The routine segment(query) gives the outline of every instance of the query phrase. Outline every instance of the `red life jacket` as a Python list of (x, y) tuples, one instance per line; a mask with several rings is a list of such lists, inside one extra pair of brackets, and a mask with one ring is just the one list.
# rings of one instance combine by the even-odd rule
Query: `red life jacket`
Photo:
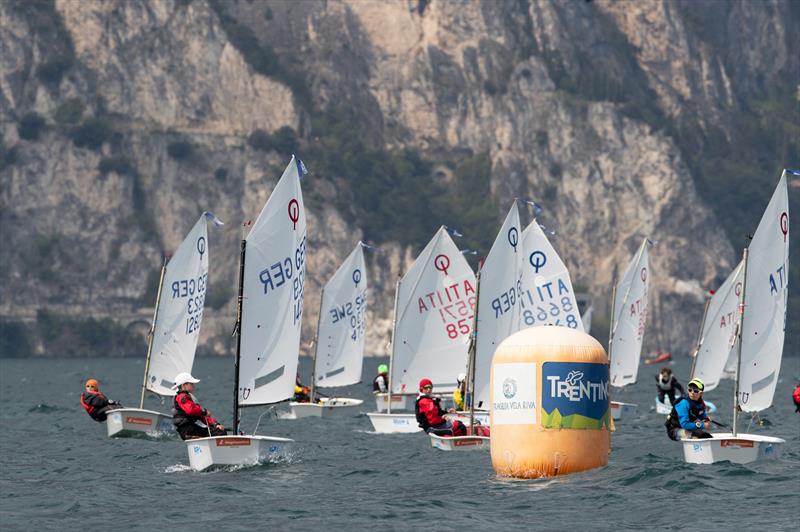
[[(419, 426), (424, 430), (430, 427), (439, 425), (446, 421), (441, 415), (445, 413), (440, 406), (440, 397), (430, 397), (426, 395), (420, 395), (415, 402), (415, 416)], [(426, 399), (431, 401), (435, 407), (435, 411), (428, 410), (424, 412), (420, 410), (420, 402)]]
[[(106, 416), (105, 413), (100, 414), (99, 411), (100, 409), (90, 404), (86, 400), (86, 393), (88, 392), (83, 392), (80, 397), (80, 404), (85, 410), (94, 420), (99, 421), (105, 421)], [(106, 397), (100, 392), (95, 392), (90, 395), (97, 396), (103, 400), (107, 406), (108, 402)]]

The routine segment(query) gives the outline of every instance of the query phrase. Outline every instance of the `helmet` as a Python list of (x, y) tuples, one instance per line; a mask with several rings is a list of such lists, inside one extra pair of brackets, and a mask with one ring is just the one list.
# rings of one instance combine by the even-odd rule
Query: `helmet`
[(96, 390), (99, 390), (99, 385), (98, 381), (92, 378), (91, 378), (86, 381), (85, 386), (86, 387), (92, 387)]
[(433, 386), (433, 384), (431, 380), (426, 378), (423, 378), (419, 383), (419, 389), (421, 390), (426, 386)]
[(464, 373), (459, 373), (457, 377), (457, 382), (462, 383), (460, 382), (464, 382), (466, 378), (466, 374)]
[(177, 391), (181, 385), (188, 383), (197, 383), (201, 381), (194, 378), (190, 373), (184, 372), (178, 374), (175, 378), (175, 383), (172, 389)]
[(378, 373), (388, 373), (388, 366), (385, 364), (380, 364), (378, 368)]
[(695, 379), (690, 380), (688, 384), (688, 386), (693, 386), (693, 385), (696, 387), (701, 391), (705, 390), (704, 389), (704, 384), (702, 380), (698, 378), (693, 378)]

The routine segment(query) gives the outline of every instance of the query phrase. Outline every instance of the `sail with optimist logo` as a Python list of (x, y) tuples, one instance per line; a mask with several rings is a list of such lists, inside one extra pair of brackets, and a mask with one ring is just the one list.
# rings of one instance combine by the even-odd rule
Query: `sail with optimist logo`
[(610, 376), (612, 386), (620, 387), (636, 382), (647, 316), (649, 283), (649, 271), (648, 250), (649, 240), (645, 238), (637, 252), (629, 263), (621, 279), (615, 288), (615, 294), (613, 302), (611, 329), (609, 342)]
[(183, 372), (191, 373), (202, 320), (208, 285), (209, 250), (207, 228), (207, 219), (218, 225), (223, 225), (212, 213), (204, 212), (164, 266), (156, 305), (146, 368), (145, 389), (161, 396), (174, 396), (176, 392), (172, 388), (176, 376)]
[(506, 338), (520, 329), (521, 308), (519, 299), (520, 287), (522, 282), (524, 254), (522, 243), (519, 212), (515, 200), (480, 270), (481, 294), (478, 303), (478, 313), (476, 329), (476, 346), (474, 366), (474, 406), (478, 409), (488, 409), (490, 400), (491, 387), (490, 378), (491, 363), (496, 347)]
[(300, 181), (303, 164), (293, 157), (242, 244), (241, 288), (242, 292), (239, 331), (240, 351), (237, 370), (237, 401), (240, 407), (280, 402), (293, 396), (298, 363), (304, 291), (306, 240), (306, 219)]
[(742, 411), (758, 412), (771, 406), (779, 374), (783, 350), (788, 296), (789, 211), (786, 170), (784, 171), (748, 248), (743, 296), (744, 310), (743, 324), (741, 328), (741, 348), (738, 377), (738, 404)]
[(315, 349), (314, 384), (320, 387), (346, 386), (358, 383), (361, 379), (365, 338), (368, 289), (363, 247), (360, 241), (324, 287), (321, 301), (320, 318)]
[(560, 325), (583, 331), (583, 325), (568, 269), (555, 250), (535, 218), (525, 229), (522, 234), (522, 246), (524, 250), (524, 263), (520, 298), (521, 306), (521, 328), (548, 325)]
[(396, 307), (396, 321), (393, 336), (393, 354), (390, 373), (391, 393), (416, 393), (419, 379), (430, 378), (438, 392), (452, 392), (456, 386), (456, 374), (459, 368), (466, 367), (468, 343), (471, 331), (475, 301), (475, 275), (448, 233), (445, 227), (441, 227), (420, 254), (399, 283)]

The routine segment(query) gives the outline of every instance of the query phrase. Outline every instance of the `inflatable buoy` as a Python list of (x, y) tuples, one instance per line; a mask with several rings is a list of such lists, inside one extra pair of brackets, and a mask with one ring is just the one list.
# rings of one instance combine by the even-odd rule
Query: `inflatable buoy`
[(522, 330), (505, 339), (495, 351), (491, 369), (491, 455), (493, 468), (498, 475), (520, 478), (539, 478), (573, 473), (607, 465), (610, 450), (609, 363), (603, 347), (591, 336), (571, 328), (555, 326), (541, 326)]

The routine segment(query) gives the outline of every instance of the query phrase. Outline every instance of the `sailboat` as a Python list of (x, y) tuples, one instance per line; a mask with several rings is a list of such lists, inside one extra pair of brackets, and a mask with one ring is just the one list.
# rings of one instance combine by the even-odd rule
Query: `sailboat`
[(361, 382), (367, 311), (367, 282), (363, 246), (360, 241), (323, 289), (320, 298), (320, 307), (312, 370), (310, 402), (291, 402), (290, 407), (295, 418), (312, 417), (327, 417), (358, 414), (357, 407), (363, 404), (363, 400), (343, 397), (316, 399), (316, 389), (322, 387), (347, 386)]
[[(740, 262), (719, 288), (706, 303), (693, 357), (692, 367), (689, 380), (699, 377), (705, 384), (704, 390), (706, 394), (717, 387), (721, 379), (725, 376), (724, 370), (731, 362), (735, 365), (736, 326), (738, 322), (737, 308), (743, 285), (743, 262)], [(656, 410), (657, 414), (669, 414), (673, 406), (666, 397), (664, 404), (655, 399)], [(716, 412), (716, 406), (709, 401), (705, 401), (709, 413)]]
[[(118, 409), (109, 413), (106, 422), (108, 437), (174, 435), (172, 416), (143, 408), (146, 390), (165, 398), (176, 395), (172, 387), (175, 377), (182, 372), (191, 372), (199, 335), (208, 283), (208, 265), (209, 257), (207, 227), (206, 220), (223, 225), (212, 213), (204, 212), (177, 249), (169, 262), (165, 259), (161, 271), (149, 339), (139, 407)], [(167, 294), (161, 293), (166, 285)]]
[[(450, 419), (455, 418), (467, 425), (468, 434), (464, 436), (445, 436), (429, 435), (433, 447), (444, 451), (488, 449), (490, 440), (488, 433), (491, 361), (497, 346), (507, 337), (519, 330), (521, 311), (519, 298), (525, 254), (521, 237), (519, 212), (515, 200), (491, 248), (476, 277), (476, 302), (472, 340), (469, 346), (469, 358), (465, 397), (472, 397), (466, 415), (446, 416)], [(480, 426), (476, 426), (476, 417), (480, 422)]]
[[(475, 276), (466, 260), (458, 249), (443, 225), (422, 251), (406, 274), (398, 282), (395, 296), (392, 344), (389, 365), (389, 390), (392, 397), (396, 394), (416, 396), (420, 379), (429, 377), (438, 393), (452, 392), (456, 386), (456, 373), (466, 365), (468, 345), (476, 299), (475, 288)], [(372, 412), (367, 414), (376, 432), (381, 433), (420, 432), (414, 413), (391, 412), (391, 397), (387, 412)]]
[[(615, 285), (612, 298), (612, 315), (609, 338), (610, 384), (616, 387), (622, 387), (636, 382), (647, 315), (649, 283), (649, 271), (648, 250), (649, 240), (645, 238), (637, 252), (629, 263), (619, 283)], [(634, 414), (638, 405), (611, 400), (610, 407), (613, 420), (618, 420)]]
[(240, 435), (240, 407), (266, 405), (285, 401), (293, 396), (298, 363), (304, 291), (306, 236), (306, 221), (300, 179), (305, 170), (303, 163), (293, 156), (248, 234), (241, 240), (237, 316), (235, 331), (237, 339), (234, 374), (233, 414), (232, 435), (207, 437), (186, 441), (190, 465), (195, 470), (201, 471), (214, 466), (250, 465), (285, 457), (292, 447), (293, 439), (256, 435), (257, 423), (252, 435)]
[(710, 439), (682, 439), (685, 462), (703, 464), (725, 461), (737, 463), (748, 463), (761, 459), (774, 459), (780, 455), (785, 439), (738, 432), (738, 412), (758, 412), (771, 406), (780, 369), (784, 343), (788, 294), (789, 212), (788, 205), (787, 173), (785, 169), (749, 246), (744, 248), (741, 269), (741, 289), (738, 294), (738, 322), (736, 326), (736, 365), (732, 433), (713, 433)]

